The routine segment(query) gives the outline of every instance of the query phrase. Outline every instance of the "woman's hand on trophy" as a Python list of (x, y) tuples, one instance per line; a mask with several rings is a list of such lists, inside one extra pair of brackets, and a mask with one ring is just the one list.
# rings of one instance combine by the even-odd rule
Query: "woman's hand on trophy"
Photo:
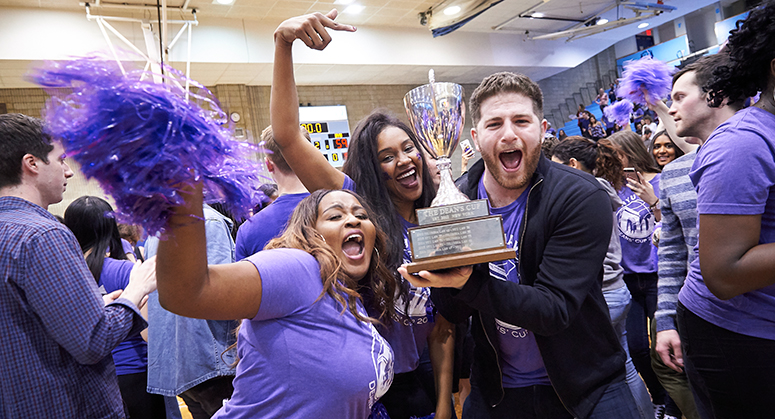
[(318, 12), (311, 14), (291, 18), (280, 24), (274, 33), (275, 42), (282, 42), (290, 45), (297, 39), (301, 39), (310, 49), (322, 50), (330, 43), (331, 39), (326, 28), (338, 31), (347, 31), (352, 32), (356, 31), (356, 27), (349, 25), (341, 24), (335, 21), (338, 14), (337, 9), (333, 9), (325, 15)]
[(397, 269), (401, 275), (414, 286), (419, 287), (452, 288), (461, 289), (466, 283), (472, 273), (473, 266), (466, 266), (446, 269), (438, 271), (427, 271), (423, 270), (415, 274), (409, 274), (404, 264)]

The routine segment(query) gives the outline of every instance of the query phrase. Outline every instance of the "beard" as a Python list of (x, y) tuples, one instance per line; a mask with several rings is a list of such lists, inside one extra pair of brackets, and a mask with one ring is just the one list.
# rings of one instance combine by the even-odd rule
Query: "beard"
[(491, 153), (482, 153), (482, 159), (484, 160), (486, 168), (501, 187), (508, 189), (520, 189), (528, 185), (537, 167), (541, 153), (541, 142), (539, 141), (533, 148), (524, 148), (520, 169), (516, 172), (507, 173), (503, 168), (499, 156)]

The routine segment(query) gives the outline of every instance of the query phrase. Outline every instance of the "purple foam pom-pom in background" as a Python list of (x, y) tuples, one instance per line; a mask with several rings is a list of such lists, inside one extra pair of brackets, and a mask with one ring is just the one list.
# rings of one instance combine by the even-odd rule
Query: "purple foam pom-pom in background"
[(61, 92), (49, 91), (52, 95), (44, 111), (45, 128), (53, 136), (61, 140), (68, 155), (81, 165), (81, 170), (87, 178), (95, 178), (104, 190), (116, 200), (118, 221), (142, 226), (151, 234), (163, 232), (173, 207), (184, 203), (180, 191), (184, 186), (203, 181), (206, 202), (223, 202), (225, 209), (238, 218), (245, 218), (254, 204), (260, 201), (262, 194), (258, 189), (266, 173), (261, 164), (250, 157), (259, 150), (255, 145), (234, 140), (225, 114), (207, 89), (195, 82), (189, 81), (199, 91), (187, 98), (181, 82), (183, 76), (174, 69), (167, 68), (167, 84), (155, 83), (147, 72), (131, 71), (124, 75), (115, 61), (94, 56), (66, 61), (46, 63), (30, 75), (31, 80), (45, 88), (67, 88), (71, 93), (60, 99)]
[(674, 69), (663, 62), (649, 57), (645, 57), (634, 61), (630, 61), (624, 68), (623, 77), (619, 80), (620, 84), (616, 91), (618, 97), (629, 99), (630, 101), (646, 106), (648, 105), (645, 98), (643, 88), (648, 93), (649, 101), (653, 103), (668, 97), (672, 88), (672, 74)]
[(622, 99), (606, 107), (604, 111), (605, 116), (610, 120), (616, 121), (618, 125), (622, 127), (628, 125), (630, 121), (630, 116), (634, 108), (633, 103), (626, 99)]

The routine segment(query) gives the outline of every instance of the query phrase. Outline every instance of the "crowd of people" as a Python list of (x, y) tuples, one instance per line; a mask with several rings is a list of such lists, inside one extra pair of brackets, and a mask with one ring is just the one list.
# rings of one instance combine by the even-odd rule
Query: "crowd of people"
[[(408, 230), (418, 225), (416, 210), (430, 206), (438, 188), (439, 170), (408, 125), (378, 109), (357, 124), (342, 172), (332, 167), (300, 128), (292, 49), (296, 41), (323, 51), (331, 41), (330, 31), (356, 32), (354, 27), (336, 22), (336, 11), (287, 19), (274, 32), (275, 57), (270, 107), (272, 125), (261, 134), (267, 166), (275, 181), (274, 194), (241, 226), (205, 202), (202, 184), (180, 185), (184, 203), (172, 209), (165, 236), (140, 239), (137, 227), (118, 225), (107, 200), (86, 195), (70, 203), (61, 222), (46, 210), (59, 201), (72, 175), (60, 140), (48, 136), (41, 121), (21, 114), (0, 114), (0, 319), (11, 340), (3, 346), (0, 417), (129, 418), (179, 417), (174, 395), (184, 400), (194, 418), (454, 418), (453, 391), (462, 397), (462, 418), (768, 418), (775, 415), (775, 399), (761, 395), (775, 386), (775, 192), (775, 24), (775, 0), (750, 12), (721, 51), (682, 68), (673, 76), (671, 101), (650, 103), (638, 113), (640, 129), (614, 127), (579, 108), (581, 135), (546, 138), (542, 91), (529, 77), (504, 71), (485, 78), (470, 96), (471, 138), (481, 158), (468, 167), (474, 150), (465, 150), (457, 188), (471, 200), (486, 199), (491, 214), (501, 215), (506, 245), (517, 252), (518, 258), (409, 275), (405, 265), (412, 261)], [(617, 100), (614, 85), (595, 99), (602, 109)]]

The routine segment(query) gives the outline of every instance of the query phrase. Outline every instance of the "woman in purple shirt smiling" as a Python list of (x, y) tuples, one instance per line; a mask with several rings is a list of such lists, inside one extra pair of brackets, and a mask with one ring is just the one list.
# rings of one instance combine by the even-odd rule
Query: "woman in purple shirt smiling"
[[(419, 143), (411, 129), (394, 117), (376, 111), (358, 123), (353, 133), (343, 171), (336, 170), (317, 149), (299, 133), (298, 97), (293, 70), (292, 45), (298, 39), (313, 49), (324, 49), (331, 39), (328, 30), (355, 32), (355, 27), (335, 23), (336, 13), (334, 9), (326, 15), (318, 13), (285, 20), (275, 31), (275, 54), (271, 101), (271, 119), (275, 140), (282, 150), (285, 159), (308, 190), (329, 189), (355, 189), (377, 212), (376, 224), (387, 236), (391, 251), (387, 264), (399, 282), (400, 290), (396, 298), (395, 315), (379, 329), (393, 348), (396, 356), (394, 385), (382, 401), (392, 419), (408, 419), (412, 416), (423, 417), (435, 412), (437, 419), (448, 419), (452, 414), (452, 375), (454, 344), (454, 326), (434, 311), (429, 288), (415, 288), (397, 274), (397, 267), (411, 258), (407, 242), (407, 228), (414, 226), (417, 220), (415, 210), (429, 206), (435, 194), (435, 188)], [(432, 364), (433, 376), (420, 367), (420, 360), (426, 347)]]
[(202, 186), (185, 191), (186, 204), (176, 209), (168, 224), (169, 238), (160, 242), (158, 250), (157, 278), (160, 304), (171, 312), (184, 316), (217, 320), (244, 319), (239, 331), (237, 345), (239, 359), (232, 398), (216, 413), (215, 418), (302, 418), (311, 417), (363, 419), (369, 416), (372, 407), (391, 385), (393, 374), (393, 352), (373, 326), (377, 319), (368, 316), (358, 290), (364, 288), (374, 289), (368, 305), (382, 319), (391, 316), (396, 282), (384, 264), (381, 255), (388, 255), (384, 235), (374, 227), (373, 215), (354, 192), (320, 190), (301, 201), (283, 234), (269, 242), (265, 249), (237, 263), (207, 266), (204, 224), (202, 220)]

